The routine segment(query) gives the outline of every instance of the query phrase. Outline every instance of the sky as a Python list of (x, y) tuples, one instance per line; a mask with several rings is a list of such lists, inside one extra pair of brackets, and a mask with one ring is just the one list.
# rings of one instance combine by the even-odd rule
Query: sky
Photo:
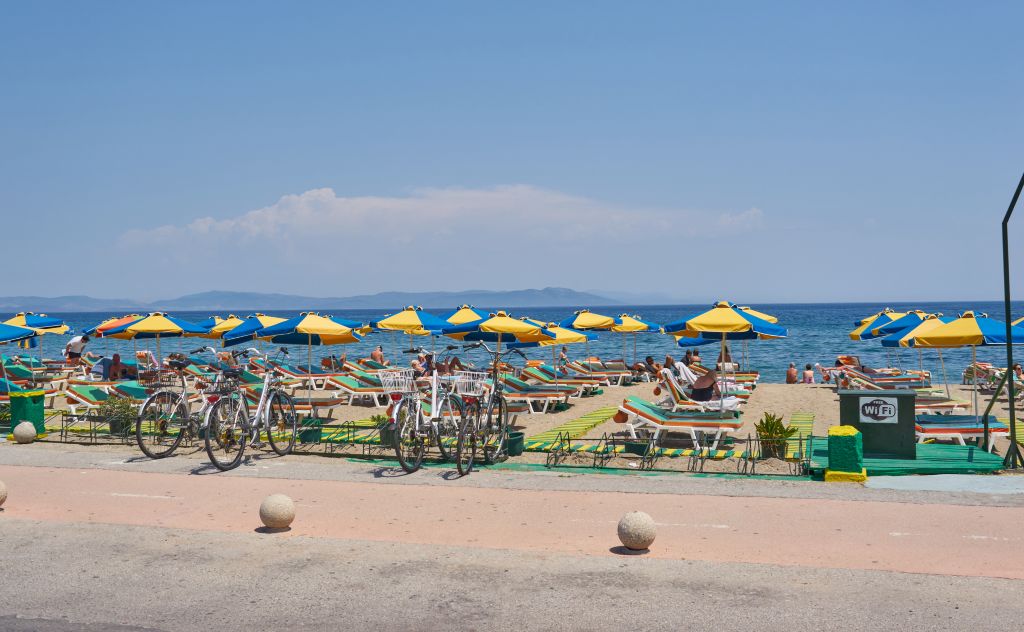
[[(1000, 221), (1024, 168), (1024, 83), (1020, 79), (1022, 3), (620, 2), (186, 2), (6, 3), (0, 26), (0, 203), (7, 270), (0, 293), (154, 299), (214, 289), (342, 296), (390, 290), (514, 289), (557, 286), (674, 301), (796, 302), (997, 299), (1001, 297)], [(1010, 231), (1017, 250), (1024, 249), (1024, 209)], [(1017, 267), (1014, 289), (1022, 297), (1024, 271)]]

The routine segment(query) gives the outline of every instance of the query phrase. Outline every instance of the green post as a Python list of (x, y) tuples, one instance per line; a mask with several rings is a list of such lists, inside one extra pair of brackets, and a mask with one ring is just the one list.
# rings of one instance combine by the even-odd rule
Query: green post
[(825, 473), (825, 482), (863, 482), (867, 478), (864, 466), (863, 443), (861, 432), (852, 426), (834, 426), (829, 429), (828, 436), (828, 452), (829, 466)]

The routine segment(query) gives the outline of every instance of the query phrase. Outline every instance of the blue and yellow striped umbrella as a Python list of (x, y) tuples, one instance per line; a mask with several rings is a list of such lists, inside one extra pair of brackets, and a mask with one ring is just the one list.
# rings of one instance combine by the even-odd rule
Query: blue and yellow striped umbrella
[(34, 329), (38, 334), (56, 334), (60, 335), (68, 332), (70, 328), (59, 318), (50, 317), (44, 314), (36, 314), (32, 312), (21, 312), (3, 322), (3, 324), (22, 328)]

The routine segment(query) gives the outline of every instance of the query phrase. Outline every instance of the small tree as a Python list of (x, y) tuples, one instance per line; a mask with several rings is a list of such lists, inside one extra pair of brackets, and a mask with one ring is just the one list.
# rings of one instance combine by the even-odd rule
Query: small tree
[(759, 441), (762, 458), (775, 458), (784, 459), (788, 440), (797, 432), (797, 428), (784, 424), (781, 416), (766, 412), (759, 423), (754, 424)]

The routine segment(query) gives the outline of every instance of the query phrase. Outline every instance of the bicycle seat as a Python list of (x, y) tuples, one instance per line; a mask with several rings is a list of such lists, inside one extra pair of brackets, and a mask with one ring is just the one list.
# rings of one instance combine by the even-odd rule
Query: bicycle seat
[(189, 363), (185, 361), (175, 360), (171, 360), (167, 362), (168, 367), (174, 370), (182, 370), (187, 367)]
[(222, 374), (225, 378), (234, 379), (240, 378), (242, 376), (243, 370), (237, 367), (231, 367), (222, 369)]

